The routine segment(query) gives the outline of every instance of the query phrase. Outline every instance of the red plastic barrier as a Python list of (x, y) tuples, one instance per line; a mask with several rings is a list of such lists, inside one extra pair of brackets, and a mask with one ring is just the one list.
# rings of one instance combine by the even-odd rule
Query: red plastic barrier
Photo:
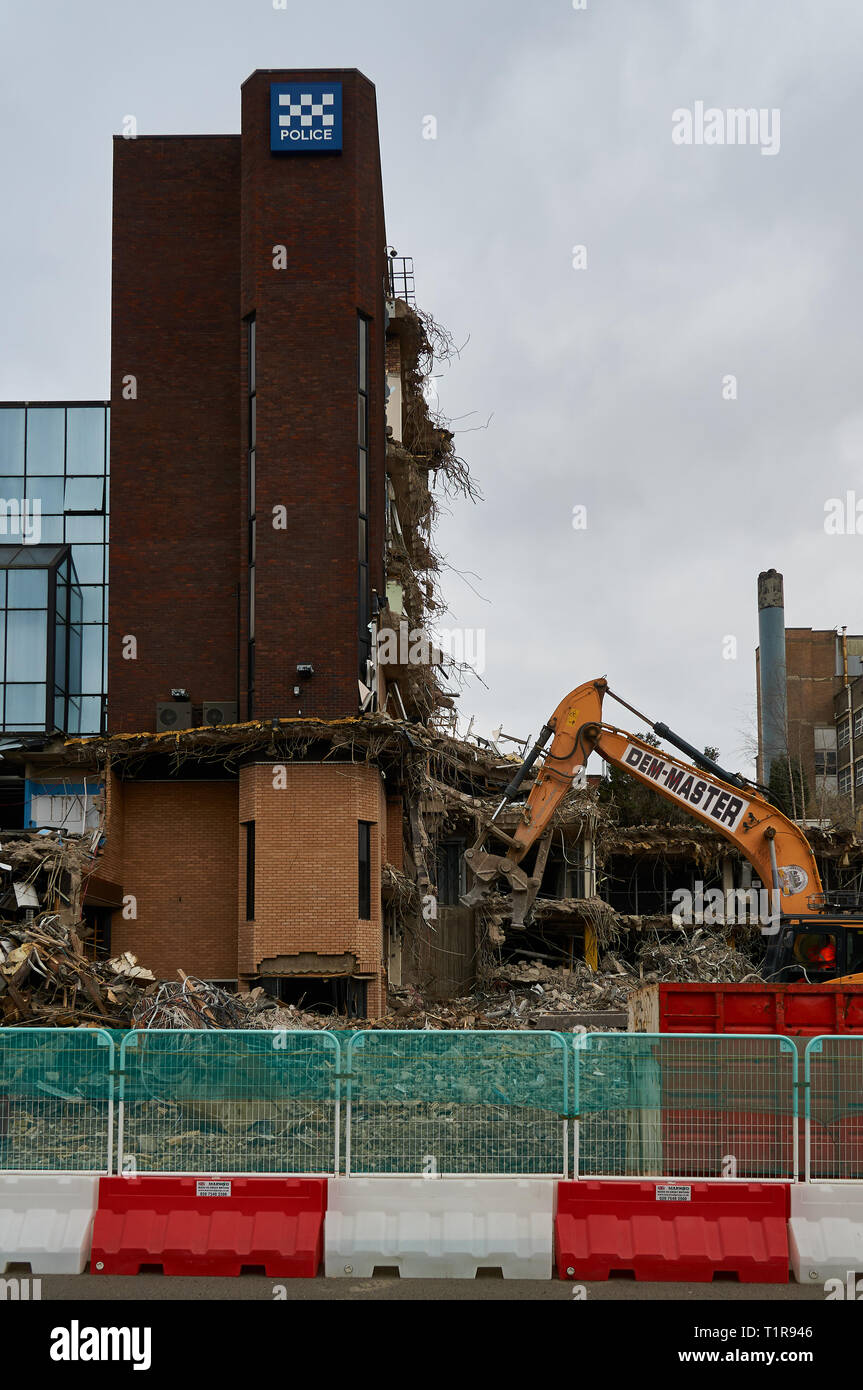
[(162, 1266), (165, 1276), (237, 1276), (244, 1266), (262, 1267), (270, 1277), (315, 1277), (323, 1257), (323, 1225), (327, 1194), (327, 1179), (283, 1178), (210, 1178), (182, 1177), (107, 1177), (100, 1179), (99, 1204), (95, 1217), (90, 1266), (91, 1272), (102, 1274), (136, 1274), (146, 1265)]
[(710, 1282), (717, 1273), (733, 1273), (744, 1283), (788, 1283), (789, 1271), (787, 1225), (790, 1203), (790, 1185), (783, 1184), (598, 1181), (559, 1182), (555, 1226), (556, 1267), (560, 1278), (607, 1280), (613, 1272), (632, 1272), (639, 1281)]

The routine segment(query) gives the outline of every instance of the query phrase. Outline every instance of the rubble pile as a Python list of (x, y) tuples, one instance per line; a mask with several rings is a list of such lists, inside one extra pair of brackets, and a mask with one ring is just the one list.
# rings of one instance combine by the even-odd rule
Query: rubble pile
[(88, 959), (80, 936), (74, 927), (63, 924), (62, 914), (49, 914), (29, 921), (0, 924), (0, 1022), (7, 1026), (73, 1026), (77, 1023), (100, 1023), (107, 1027), (127, 1022), (144, 989), (154, 986), (155, 977), (129, 952), (105, 962)]
[[(388, 1013), (374, 1020), (334, 1018), (307, 1012), (293, 1006), (268, 1006), (265, 997), (248, 1026), (264, 1028), (430, 1029), (511, 1030), (554, 1027), (559, 1016), (626, 1012), (631, 993), (645, 985), (664, 981), (739, 982), (762, 979), (746, 952), (733, 948), (720, 933), (700, 928), (690, 935), (681, 933), (672, 940), (658, 938), (644, 941), (635, 948), (631, 964), (609, 951), (603, 955), (596, 973), (583, 962), (575, 961), (572, 968), (552, 967), (536, 960), (498, 965), (493, 974), (472, 994), (445, 1002), (424, 996), (414, 985), (391, 990)], [(603, 1028), (601, 1017), (585, 1026)]]

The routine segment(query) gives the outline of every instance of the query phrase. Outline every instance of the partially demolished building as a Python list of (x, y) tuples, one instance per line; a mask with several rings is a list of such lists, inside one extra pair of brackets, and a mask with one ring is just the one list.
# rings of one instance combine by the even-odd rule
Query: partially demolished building
[[(619, 1008), (629, 988), (663, 970), (747, 973), (744, 940), (690, 942), (671, 921), (674, 889), (745, 883), (747, 870), (716, 834), (682, 820), (659, 799), (627, 807), (594, 778), (558, 808), (536, 902), (524, 930), (513, 930), (509, 901), (499, 893), (468, 909), (463, 855), (499, 804), (517, 758), (490, 741), (458, 737), (453, 712), (459, 663), (434, 647), (441, 616), (433, 524), (441, 495), (479, 497), (447, 426), (428, 409), (426, 378), (451, 348), (445, 333), (414, 304), (409, 269), (386, 249), (374, 88), (359, 72), (255, 72), (243, 86), (241, 135), (118, 139), (115, 152), (111, 433), (111, 557), (107, 731), (89, 738), (65, 728), (5, 741), (2, 772), (32, 786), (84, 788), (78, 815), (48, 813), (3, 835), (0, 1007), (5, 1023), (139, 1018), (241, 1024), (248, 1006), (217, 999), (214, 986), (308, 1012), (443, 1026), (517, 1026), (576, 1008)], [(823, 829), (813, 834), (827, 887), (853, 882), (863, 863), (855, 835)], [(302, 131), (338, 132), (338, 144), (305, 145)], [(427, 1000), (457, 1000), (465, 1007), (428, 1010)], [(511, 830), (520, 811), (511, 805), (498, 822)], [(282, 149), (280, 132), (294, 130), (300, 143)], [(158, 983), (181, 980), (181, 998)], [(566, 986), (548, 981), (562, 967)]]

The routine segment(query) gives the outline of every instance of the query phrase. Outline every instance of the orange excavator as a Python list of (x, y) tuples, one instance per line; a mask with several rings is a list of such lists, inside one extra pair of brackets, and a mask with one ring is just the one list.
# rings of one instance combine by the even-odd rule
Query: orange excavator
[[(752, 867), (767, 893), (771, 911), (759, 922), (768, 944), (762, 973), (773, 982), (836, 980), (863, 982), (863, 905), (856, 894), (837, 892), (825, 895), (811, 846), (801, 828), (769, 801), (766, 789), (737, 773), (731, 773), (673, 732), (666, 724), (652, 721), (611, 691), (603, 678), (580, 685), (559, 704), (504, 793), (502, 801), (475, 844), (464, 854), (475, 884), (461, 900), (465, 906), (476, 906), (499, 878), (507, 880), (512, 897), (512, 928), (521, 929), (538, 891), (550, 845), (552, 816), (571, 787), (586, 777), (587, 759), (593, 752), (680, 807), (735, 846)], [(692, 760), (686, 763), (639, 737), (603, 722), (603, 700), (610, 697), (648, 725), (656, 735)], [(496, 822), (504, 808), (519, 797), (521, 787), (541, 757), (541, 762), (512, 835)], [(535, 844), (537, 855), (530, 875), (520, 864)], [(507, 848), (496, 854), (484, 848), (491, 834)]]

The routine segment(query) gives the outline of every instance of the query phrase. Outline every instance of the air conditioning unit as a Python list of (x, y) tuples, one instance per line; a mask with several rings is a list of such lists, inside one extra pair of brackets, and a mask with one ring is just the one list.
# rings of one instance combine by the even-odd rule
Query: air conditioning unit
[(233, 724), (237, 722), (237, 703), (229, 701), (204, 701), (202, 707), (202, 726), (213, 726), (225, 724)]
[(156, 730), (160, 733), (192, 728), (192, 706), (190, 701), (172, 701), (170, 702), (158, 702), (156, 708)]

